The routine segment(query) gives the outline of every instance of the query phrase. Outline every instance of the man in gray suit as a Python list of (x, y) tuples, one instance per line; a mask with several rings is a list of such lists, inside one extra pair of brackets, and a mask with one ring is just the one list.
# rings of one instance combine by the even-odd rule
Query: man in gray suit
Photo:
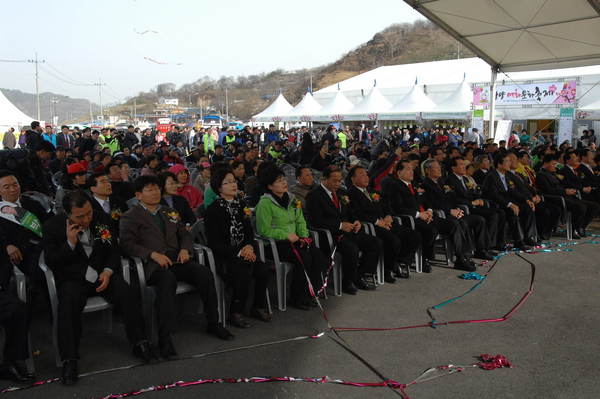
[(171, 338), (171, 333), (176, 320), (175, 300), (177, 281), (184, 281), (198, 288), (202, 298), (207, 319), (207, 332), (222, 339), (232, 339), (233, 335), (218, 322), (217, 299), (213, 275), (209, 269), (193, 260), (194, 249), (192, 236), (181, 222), (181, 218), (175, 210), (160, 205), (161, 193), (158, 179), (154, 176), (141, 176), (134, 183), (134, 191), (139, 203), (123, 214), (120, 223), (120, 242), (123, 252), (130, 256), (143, 259), (146, 282), (157, 289), (157, 297), (159, 348), (161, 356), (168, 359), (177, 356)]

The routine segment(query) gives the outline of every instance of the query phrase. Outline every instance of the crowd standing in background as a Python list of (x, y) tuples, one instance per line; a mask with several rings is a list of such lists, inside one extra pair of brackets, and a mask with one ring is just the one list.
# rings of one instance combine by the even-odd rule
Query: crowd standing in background
[[(474, 128), (462, 133), (458, 128), (394, 128), (384, 133), (377, 128), (351, 127), (296, 128), (285, 130), (245, 126), (242, 130), (174, 126), (166, 133), (129, 126), (127, 130), (53, 127), (34, 122), (19, 134), (12, 129), (4, 134), (0, 156), (0, 255), (0, 318), (5, 328), (5, 367), (0, 377), (23, 383), (33, 379), (23, 364), (31, 350), (27, 338), (28, 320), (49, 312), (45, 274), (38, 265), (41, 256), (55, 277), (58, 300), (58, 342), (64, 385), (77, 383), (81, 316), (88, 296), (100, 296), (120, 309), (133, 354), (146, 362), (177, 357), (172, 329), (176, 323), (175, 298), (178, 282), (185, 282), (199, 292), (204, 305), (207, 333), (225, 341), (235, 338), (218, 313), (226, 314), (227, 325), (240, 330), (252, 327), (248, 318), (269, 323), (273, 318), (265, 293), (272, 277), (274, 255), (292, 265), (290, 305), (308, 312), (316, 306), (306, 282), (319, 289), (328, 275), (332, 250), (341, 255), (341, 292), (353, 296), (377, 289), (377, 272), (387, 284), (410, 276), (411, 267), (430, 274), (440, 242), (450, 265), (460, 270), (475, 271), (478, 264), (511, 246), (526, 250), (559, 233), (568, 213), (573, 240), (587, 236), (586, 228), (600, 212), (600, 157), (596, 152), (596, 132), (586, 130), (573, 147), (569, 142), (556, 144), (539, 133), (513, 132), (507, 140), (495, 143)], [(158, 341), (153, 343), (139, 289), (140, 284), (155, 287)], [(30, 295), (25, 305), (8, 288), (15, 267), (27, 276)], [(214, 256), (214, 270), (196, 256), (195, 243), (208, 247)], [(143, 271), (123, 273), (120, 257), (141, 259)], [(222, 310), (216, 287), (221, 281), (231, 293), (230, 306)], [(262, 257), (257, 238), (274, 240), (275, 245)]]

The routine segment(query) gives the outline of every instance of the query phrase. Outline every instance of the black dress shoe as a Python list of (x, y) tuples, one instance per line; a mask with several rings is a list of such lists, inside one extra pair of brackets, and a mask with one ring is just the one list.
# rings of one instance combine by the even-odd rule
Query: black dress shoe
[(251, 325), (244, 318), (241, 314), (237, 313), (232, 313), (229, 318), (228, 320), (230, 324), (236, 327), (241, 328), (249, 328)]
[(477, 251), (475, 252), (473, 257), (478, 259), (489, 260), (489, 261), (494, 260), (494, 256), (487, 251), (483, 250), (479, 251)]
[(343, 282), (342, 290), (344, 293), (352, 295), (356, 295), (358, 290), (357, 291), (357, 287), (351, 282), (345, 282), (344, 284)]
[(16, 383), (25, 383), (32, 382), (35, 376), (27, 371), (26, 368), (13, 361), (9, 361), (4, 365), (3, 364), (2, 369), (0, 372), (0, 379), (10, 380)]
[(430, 261), (424, 259), (422, 265), (422, 272), (427, 273), (431, 273), (432, 271), (432, 267)]
[(475, 271), (476, 269), (475, 265), (468, 261), (467, 259), (463, 258), (457, 258), (457, 259), (454, 265), (454, 268), (460, 270), (471, 272)]
[(371, 284), (367, 284), (364, 280), (359, 278), (354, 283), (355, 287), (362, 290), (375, 290), (375, 286)]
[(521, 242), (516, 242), (514, 243), (514, 247), (519, 249), (522, 251), (527, 251), (531, 250), (531, 247), (524, 243), (525, 242), (519, 241)]
[(141, 359), (145, 364), (151, 363), (158, 360), (157, 356), (149, 341), (143, 341), (133, 346), (133, 355)]
[(250, 313), (251, 317), (252, 317), (264, 322), (271, 322), (272, 320), (272, 314), (268, 312), (268, 310), (263, 308), (259, 308), (253, 307), (255, 308), (252, 308)]
[(215, 336), (220, 339), (225, 340), (233, 340), (235, 336), (219, 323), (214, 323), (216, 324), (209, 324), (207, 328), (207, 332), (210, 334)]
[(576, 230), (573, 230), (572, 235), (572, 239), (576, 239), (574, 240), (580, 239), (582, 238)]
[(396, 277), (406, 279), (410, 278), (410, 264), (402, 264), (398, 266), (399, 271), (396, 275)]
[(384, 272), (384, 280), (387, 284), (388, 283), (392, 284), (396, 282), (396, 278), (393, 276), (392, 271), (388, 271), (390, 270)]
[(77, 360), (67, 360), (63, 362), (62, 377), (62, 381), (61, 379), (63, 385), (71, 386), (76, 384), (78, 380), (78, 371)]
[(581, 228), (577, 230), (579, 231), (578, 232), (579, 236), (583, 238), (587, 236), (586, 231), (585, 233), (585, 229)]
[(174, 359), (178, 357), (178, 355), (175, 349), (172, 341), (170, 337), (166, 337), (166, 338), (159, 339), (159, 349), (160, 355), (163, 359), (170, 360)]
[(534, 240), (530, 238), (528, 238), (524, 240), (525, 245), (532, 246), (530, 247), (535, 247), (537, 244), (538, 243)]

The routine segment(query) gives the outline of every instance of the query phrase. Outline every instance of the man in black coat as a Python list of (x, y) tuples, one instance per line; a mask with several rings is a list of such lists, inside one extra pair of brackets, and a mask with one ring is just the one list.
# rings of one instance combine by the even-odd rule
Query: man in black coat
[[(342, 181), (342, 175), (340, 169), (335, 166), (328, 166), (323, 172), (323, 176), (321, 184), (307, 195), (306, 199), (310, 226), (329, 230), (333, 236), (334, 242), (342, 256), (343, 277), (342, 288), (344, 292), (353, 295), (357, 293), (357, 289), (374, 289), (374, 287), (367, 284), (361, 277), (365, 274), (374, 274), (382, 251), (382, 244), (379, 239), (364, 233), (359, 218), (352, 214), (349, 205), (349, 197), (339, 191)], [(363, 253), (359, 261), (359, 251)]]
[[(565, 154), (565, 166), (558, 172), (563, 176), (562, 183), (564, 187), (578, 190), (582, 199), (589, 202), (594, 203), (598, 206), (599, 202), (597, 190), (595, 192), (593, 183), (590, 179), (586, 179), (584, 172), (580, 171), (581, 163), (578, 154), (574, 151), (570, 151)], [(594, 207), (593, 205), (587, 205)]]
[(75, 145), (75, 139), (71, 133), (69, 127), (67, 126), (62, 126), (61, 129), (61, 133), (58, 134), (56, 139), (57, 147), (61, 147), (65, 149), (73, 149)]
[[(372, 223), (375, 227), (376, 236), (383, 241), (384, 257), (385, 281), (389, 283), (395, 283), (394, 273), (399, 276), (408, 277), (408, 268), (416, 251), (421, 245), (421, 235), (407, 227), (394, 222), (390, 211), (386, 206), (379, 193), (368, 190), (369, 184), (369, 176), (364, 168), (360, 166), (355, 166), (349, 171), (348, 178), (350, 182), (348, 192), (349, 202), (352, 213), (362, 221)], [(397, 263), (403, 263), (405, 270), (401, 270)]]
[(529, 180), (524, 176), (518, 173), (517, 170), (520, 165), (517, 155), (513, 152), (509, 152), (507, 157), (511, 160), (510, 175), (515, 184), (515, 188), (527, 198), (528, 204), (533, 203), (533, 208), (535, 215), (538, 236), (542, 239), (549, 240), (553, 232), (557, 227), (561, 213), (561, 209), (557, 204), (543, 200), (538, 194), (536, 188), (529, 184)]
[(44, 224), (43, 250), (47, 266), (53, 271), (57, 286), (58, 302), (58, 345), (63, 364), (62, 382), (66, 385), (76, 384), (78, 377), (77, 362), (79, 358), (79, 344), (81, 333), (81, 315), (89, 296), (101, 296), (119, 309), (123, 317), (129, 342), (133, 345), (133, 354), (148, 363), (156, 358), (144, 332), (144, 323), (139, 295), (124, 280), (120, 272), (121, 267), (119, 247), (114, 232), (105, 218), (95, 213), (87, 195), (82, 192), (74, 192), (66, 195), (63, 201), (64, 214), (54, 216)]
[(96, 172), (88, 177), (86, 184), (87, 189), (91, 192), (91, 202), (95, 212), (107, 220), (110, 224), (117, 238), (119, 237), (119, 222), (121, 217), (128, 209), (127, 204), (119, 197), (113, 193), (112, 184), (105, 172)]
[(518, 190), (510, 172), (511, 161), (506, 153), (499, 152), (494, 159), (494, 170), (489, 171), (484, 181), (483, 188), (483, 194), (486, 199), (505, 211), (507, 221), (514, 241), (514, 245), (522, 250), (528, 250), (537, 243), (533, 239), (535, 232), (535, 223), (534, 204), (522, 193)]
[(577, 171), (582, 179), (582, 183), (584, 187), (591, 187), (591, 192), (587, 194), (583, 193), (583, 198), (595, 201), (600, 203), (600, 177), (594, 173), (594, 167), (598, 166), (594, 162), (595, 153), (588, 148), (582, 148), (578, 153), (580, 159), (580, 163), (577, 169)]
[(441, 166), (437, 160), (426, 160), (423, 165), (424, 171), (426, 176), (423, 183), (424, 195), (426, 207), (444, 212), (445, 219), (435, 216), (434, 221), (440, 233), (450, 235), (457, 260), (456, 269), (464, 265), (468, 269), (472, 269), (469, 263), (469, 253), (474, 249), (476, 258), (488, 260), (493, 260), (493, 256), (488, 252), (490, 244), (487, 232), (485, 219), (481, 216), (473, 214), (468, 215), (452, 201), (452, 196), (448, 195), (451, 190), (450, 186), (446, 185), (442, 179)]
[(486, 207), (485, 202), (481, 197), (478, 187), (470, 183), (466, 176), (466, 160), (461, 157), (455, 157), (450, 160), (450, 171), (445, 182), (451, 189), (449, 193), (455, 205), (460, 205), (467, 206), (471, 214), (478, 215), (485, 218), (490, 245), (497, 250), (502, 250), (505, 244), (504, 233), (506, 218), (504, 210), (496, 208)]
[(423, 271), (427, 273), (431, 273), (431, 267), (430, 263), (434, 258), (434, 245), (438, 232), (434, 222), (433, 211), (430, 209), (425, 209), (422, 199), (413, 185), (414, 169), (408, 160), (399, 160), (394, 167), (390, 176), (383, 179), (381, 185), (383, 198), (387, 205), (393, 216), (404, 217), (409, 217), (413, 219), (415, 224), (415, 229), (421, 236), (423, 255)]
[(33, 121), (31, 124), (31, 129), (26, 132), (26, 144), (27, 148), (31, 151), (35, 151), (43, 140), (42, 135), (43, 130), (40, 125), (40, 121)]
[(578, 239), (585, 235), (585, 229), (598, 212), (598, 206), (593, 202), (582, 200), (577, 197), (578, 191), (574, 188), (568, 187), (562, 183), (564, 176), (556, 173), (558, 161), (556, 155), (549, 154), (544, 156), (542, 166), (536, 177), (537, 188), (545, 195), (548, 200), (560, 204), (560, 200), (552, 197), (563, 197), (565, 201), (566, 209), (572, 213), (573, 237)]

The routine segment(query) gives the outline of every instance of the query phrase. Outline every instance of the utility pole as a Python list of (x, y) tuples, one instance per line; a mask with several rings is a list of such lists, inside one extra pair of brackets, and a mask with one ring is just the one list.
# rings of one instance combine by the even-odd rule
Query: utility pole
[(36, 51), (35, 55), (35, 59), (31, 59), (27, 60), (27, 62), (36, 64), (35, 65), (36, 94), (37, 104), (37, 120), (39, 121), (41, 118), (40, 95), (39, 90), (39, 77), (38, 64), (43, 62), (44, 64), (45, 60), (38, 60), (38, 56)]
[[(51, 124), (56, 125), (58, 125), (58, 119), (57, 108), (56, 104), (60, 101), (57, 98), (53, 97), (51, 101), (52, 105), (52, 120)], [(56, 117), (56, 121), (55, 123), (55, 119)]]
[(99, 98), (100, 114), (100, 118), (102, 122), (102, 126), (104, 126), (104, 117), (103, 113), (102, 96), (102, 86), (106, 85), (104, 82), (104, 85), (101, 81), (101, 79), (100, 77), (98, 83), (94, 83), (95, 86), (98, 86), (99, 92)]
[(137, 119), (137, 106), (136, 101), (137, 101), (134, 97), (133, 103), (134, 101), (133, 105), (133, 109), (134, 119), (133, 118), (134, 124)]
[(92, 124), (93, 120), (92, 103), (90, 99), (89, 101), (89, 107), (90, 121), (90, 125)]
[(311, 72), (310, 77), (310, 92), (312, 95), (313, 89), (313, 77)]
[(225, 89), (225, 104), (226, 120), (227, 126), (229, 122), (228, 105), (228, 90), (226, 86)]

